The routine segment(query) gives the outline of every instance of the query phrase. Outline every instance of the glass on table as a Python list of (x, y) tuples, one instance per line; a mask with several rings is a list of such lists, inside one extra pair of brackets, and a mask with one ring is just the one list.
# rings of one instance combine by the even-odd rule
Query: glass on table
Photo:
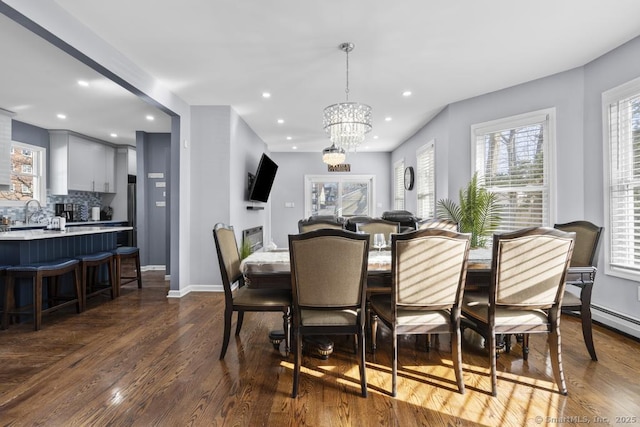
[(378, 233), (374, 234), (374, 247), (378, 249), (378, 251), (379, 251), (386, 246), (386, 241), (385, 237), (383, 233)]

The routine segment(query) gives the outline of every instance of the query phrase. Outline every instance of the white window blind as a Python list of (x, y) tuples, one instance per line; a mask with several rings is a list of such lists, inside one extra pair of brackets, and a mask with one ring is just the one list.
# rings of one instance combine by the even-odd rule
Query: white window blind
[(403, 210), (405, 205), (405, 201), (404, 196), (405, 196), (404, 185), (404, 160), (395, 163), (394, 168), (394, 209), (399, 210)]
[(435, 218), (435, 143), (432, 141), (420, 148), (417, 153), (417, 215), (422, 218)]
[(605, 139), (608, 139), (609, 173), (605, 188), (608, 193), (608, 219), (607, 268), (635, 274), (640, 273), (640, 81), (635, 85), (625, 86), (622, 91), (615, 91), (602, 97), (605, 101), (604, 109), (605, 119)]
[(497, 232), (507, 232), (533, 226), (551, 226), (550, 207), (551, 178), (549, 169), (551, 150), (551, 137), (550, 126), (553, 110), (546, 110), (473, 126), (472, 131), (475, 142), (475, 169), (478, 174), (479, 182), (490, 191), (498, 195), (501, 220)]

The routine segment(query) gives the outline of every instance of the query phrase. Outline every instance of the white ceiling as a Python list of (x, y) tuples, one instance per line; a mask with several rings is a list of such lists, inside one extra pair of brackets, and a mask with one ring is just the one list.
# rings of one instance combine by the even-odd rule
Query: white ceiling
[[(64, 9), (191, 105), (231, 105), (273, 151), (318, 151), (330, 144), (322, 128), (322, 110), (328, 105), (345, 100), (345, 54), (337, 48), (340, 43), (350, 41), (357, 46), (350, 56), (350, 100), (372, 105), (373, 127), (364, 144), (371, 151), (390, 151), (408, 138), (447, 104), (577, 67), (592, 60), (640, 34), (640, 2), (636, 0), (542, 0), (532, 1), (494, 0), (405, 0), (393, 2), (377, 0), (275, 0), (265, 1), (191, 0), (187, 2), (148, 0), (54, 0)], [(7, 80), (5, 67), (0, 67), (0, 107), (16, 111), (19, 120), (53, 128), (34, 108), (17, 111), (15, 105), (40, 105), (54, 115), (58, 110), (52, 100), (70, 102), (67, 122), (92, 128), (72, 129), (92, 135), (111, 131), (107, 127), (126, 122), (148, 107), (129, 96), (116, 96), (104, 81), (95, 85), (102, 90), (99, 103), (73, 84), (88, 70), (32, 37), (20, 37), (9, 43), (0, 41), (0, 52), (12, 49), (13, 44), (34, 55), (14, 53), (13, 63), (27, 66)], [(2, 17), (0, 35), (12, 30)], [(44, 66), (32, 62), (36, 57), (48, 60)], [(169, 131), (168, 119), (163, 118), (163, 131)], [(5, 89), (8, 80), (19, 90)], [(409, 98), (401, 95), (406, 89), (413, 93)], [(268, 100), (261, 96), (266, 90), (272, 94)], [(94, 73), (90, 78), (103, 81)]]

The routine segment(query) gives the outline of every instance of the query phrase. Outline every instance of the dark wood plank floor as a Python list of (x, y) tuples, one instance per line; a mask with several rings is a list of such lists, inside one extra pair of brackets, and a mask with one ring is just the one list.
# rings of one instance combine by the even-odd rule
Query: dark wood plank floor
[(561, 396), (553, 382), (548, 353), (543, 336), (532, 336), (529, 362), (523, 362), (519, 345), (499, 359), (498, 398), (491, 397), (487, 356), (470, 345), (463, 353), (466, 394), (461, 396), (456, 390), (447, 336), (442, 335), (430, 352), (424, 352), (424, 339), (401, 338), (398, 397), (390, 398), (390, 357), (389, 334), (381, 327), (378, 352), (367, 353), (368, 399), (359, 397), (358, 368), (350, 339), (338, 339), (334, 355), (327, 361), (305, 356), (299, 398), (290, 399), (293, 359), (275, 351), (266, 337), (269, 330), (281, 324), (281, 315), (247, 313), (241, 336), (232, 338), (225, 361), (218, 361), (222, 330), (223, 295), (214, 293), (192, 293), (180, 299), (167, 299), (168, 286), (162, 272), (145, 272), (143, 290), (126, 286), (117, 301), (101, 297), (90, 300), (87, 311), (79, 315), (70, 309), (44, 316), (42, 331), (32, 332), (30, 324), (15, 325), (0, 334), (0, 425), (76, 426), (80, 425), (193, 426), (231, 425), (236, 426), (345, 426), (484, 425), (497, 426), (597, 424), (599, 420), (614, 424), (640, 424), (640, 343), (596, 326), (594, 339), (600, 360), (592, 363), (582, 341), (579, 320), (566, 316), (562, 321), (564, 366), (570, 395)]

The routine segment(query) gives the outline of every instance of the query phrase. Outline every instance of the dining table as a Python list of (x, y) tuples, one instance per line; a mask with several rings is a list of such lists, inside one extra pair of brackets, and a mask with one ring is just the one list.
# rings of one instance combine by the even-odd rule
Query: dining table
[[(240, 267), (247, 287), (259, 289), (291, 289), (290, 257), (288, 247), (272, 250), (259, 250), (252, 253), (241, 261)], [(484, 291), (488, 288), (491, 272), (491, 264), (492, 250), (485, 248), (476, 248), (469, 251), (467, 274), (466, 291)], [(368, 267), (367, 284), (368, 288), (378, 288), (391, 287), (391, 252), (388, 247), (384, 249), (370, 251), (368, 257)], [(311, 348), (310, 353), (325, 360), (333, 351), (333, 342), (325, 337), (313, 337), (305, 343)], [(284, 338), (284, 331), (276, 330), (269, 333), (269, 338), (276, 348)]]

